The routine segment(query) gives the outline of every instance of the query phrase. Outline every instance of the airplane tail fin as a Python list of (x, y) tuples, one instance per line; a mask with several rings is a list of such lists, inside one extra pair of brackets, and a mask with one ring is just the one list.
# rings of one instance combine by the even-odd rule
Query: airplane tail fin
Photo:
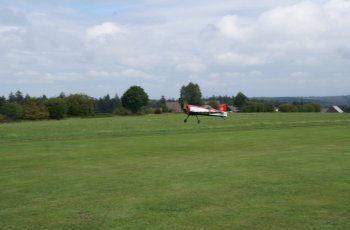
[(223, 104), (220, 106), (220, 110), (224, 112), (227, 112), (227, 104)]

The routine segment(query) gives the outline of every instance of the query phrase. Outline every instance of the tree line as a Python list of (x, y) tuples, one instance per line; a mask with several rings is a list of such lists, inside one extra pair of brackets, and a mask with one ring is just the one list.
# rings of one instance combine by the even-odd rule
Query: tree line
[(180, 95), (179, 102), (182, 106), (187, 103), (195, 105), (202, 105), (207, 104), (214, 108), (218, 109), (222, 103), (232, 106), (233, 110), (239, 112), (273, 112), (277, 111), (284, 112), (321, 112), (321, 105), (314, 103), (303, 103), (293, 102), (292, 104), (288, 104), (274, 103), (266, 101), (254, 99), (250, 99), (245, 95), (241, 92), (239, 92), (234, 96), (214, 96), (204, 99), (202, 97), (201, 91), (199, 85), (191, 82), (187, 85), (182, 86), (180, 90)]
[(148, 96), (140, 86), (132, 86), (125, 92), (121, 98), (116, 94), (113, 98), (108, 94), (100, 98), (94, 98), (84, 94), (72, 94), (67, 96), (63, 93), (56, 97), (48, 98), (44, 95), (40, 97), (32, 97), (28, 95), (24, 96), (22, 92), (18, 91), (14, 93), (11, 92), (7, 99), (5, 96), (0, 96), (0, 122), (18, 120), (33, 120), (56, 119), (62, 119), (66, 117), (79, 117), (98, 116), (112, 114), (124, 115), (142, 113), (141, 109), (149, 103), (149, 99)]
[(14, 93), (11, 92), (7, 99), (5, 96), (0, 96), (0, 122), (16, 120), (32, 120), (55, 119), (62, 119), (66, 117), (83, 117), (109, 115), (113, 114), (118, 115), (143, 114), (152, 112), (156, 113), (171, 112), (166, 105), (166, 101), (178, 101), (182, 106), (186, 103), (197, 105), (209, 105), (214, 108), (218, 109), (222, 103), (225, 103), (238, 112), (272, 112), (276, 111), (285, 112), (320, 112), (321, 108), (319, 104), (307, 104), (295, 102), (291, 104), (280, 104), (254, 99), (250, 99), (240, 91), (234, 96), (214, 96), (203, 98), (199, 85), (191, 82), (181, 87), (180, 92), (180, 96), (178, 100), (173, 99), (167, 100), (163, 96), (158, 100), (150, 100), (147, 94), (141, 86), (131, 86), (120, 98), (117, 93), (113, 98), (108, 94), (99, 98), (94, 98), (84, 94), (71, 94), (67, 96), (63, 93), (56, 97), (48, 98), (44, 95), (40, 97), (32, 97), (27, 94), (24, 96), (22, 92), (18, 91)]

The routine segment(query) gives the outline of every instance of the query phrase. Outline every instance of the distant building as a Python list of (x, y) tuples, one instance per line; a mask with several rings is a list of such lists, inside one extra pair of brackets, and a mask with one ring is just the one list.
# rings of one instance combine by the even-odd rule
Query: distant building
[(343, 113), (343, 110), (338, 107), (339, 106), (333, 105), (335, 106), (330, 106), (332, 107), (328, 108), (326, 112), (332, 112), (339, 113)]
[(183, 111), (179, 102), (166, 102), (166, 104), (167, 108), (173, 111), (174, 112), (183, 112)]

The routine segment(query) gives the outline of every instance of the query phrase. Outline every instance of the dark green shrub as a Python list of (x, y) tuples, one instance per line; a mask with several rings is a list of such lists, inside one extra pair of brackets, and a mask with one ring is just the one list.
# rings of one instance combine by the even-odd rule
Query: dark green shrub
[(94, 99), (86, 95), (82, 94), (74, 94), (67, 97), (68, 113), (68, 115), (73, 116), (79, 116), (83, 117), (86, 116), (90, 116), (94, 114), (94, 109), (95, 111), (94, 104)]
[(120, 116), (126, 116), (131, 114), (131, 112), (127, 109), (123, 107), (120, 107), (118, 108), (113, 112), (117, 115)]
[(6, 116), (2, 114), (0, 114), (0, 123), (7, 121), (6, 120)]
[(67, 104), (65, 100), (61, 98), (52, 98), (47, 102), (47, 106), (49, 111), (49, 115), (50, 119), (58, 119), (56, 120), (63, 119), (67, 114), (68, 108)]
[(25, 120), (39, 120), (48, 119), (49, 117), (49, 113), (48, 108), (44, 105), (39, 103), (31, 102), (31, 103), (23, 105), (23, 111), (22, 118)]
[(274, 112), (274, 108), (272, 104), (267, 102), (258, 102), (248, 101), (243, 107), (241, 110), (241, 112)]
[(162, 112), (163, 112), (161, 108), (157, 108), (154, 112), (156, 114), (162, 114)]
[(2, 107), (1, 111), (3, 115), (5, 115), (7, 119), (14, 120), (20, 119), (22, 116), (23, 109), (21, 105), (15, 102), (5, 102), (3, 106)]
[(208, 103), (208, 105), (215, 109), (219, 109), (220, 108), (220, 104), (215, 100), (210, 100)]
[(279, 106), (279, 111), (282, 112), (298, 112), (298, 110), (297, 106), (290, 104), (283, 104)]

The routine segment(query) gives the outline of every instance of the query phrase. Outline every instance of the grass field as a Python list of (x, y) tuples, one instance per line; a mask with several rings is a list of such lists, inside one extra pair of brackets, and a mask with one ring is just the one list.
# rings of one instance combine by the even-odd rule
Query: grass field
[(0, 125), (0, 229), (350, 229), (350, 114), (301, 113), (290, 114), (274, 113), (270, 114), (230, 114), (227, 121), (203, 116), (200, 126), (192, 118), (184, 125), (184, 114), (151, 115), (136, 117), (116, 117), (89, 119), (70, 119), (59, 121), (25, 122)]

